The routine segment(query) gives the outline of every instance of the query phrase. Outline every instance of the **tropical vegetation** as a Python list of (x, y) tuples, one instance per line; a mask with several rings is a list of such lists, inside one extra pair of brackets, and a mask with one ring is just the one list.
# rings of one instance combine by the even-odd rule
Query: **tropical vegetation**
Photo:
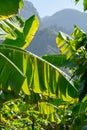
[[(29, 45), (38, 29), (39, 25), (38, 17), (34, 15), (25, 21), (23, 21), (17, 12), (23, 7), (23, 0), (8, 0), (4, 0), (0, 2), (0, 6), (2, 5), (3, 8), (0, 8), (0, 39), (3, 41), (0, 45), (0, 130), (14, 130), (18, 129), (23, 130), (21, 129), (28, 130), (47, 130), (51, 129), (56, 130), (79, 130), (87, 124), (87, 34), (80, 29), (75, 25), (74, 30), (71, 36), (66, 35), (62, 32), (59, 32), (56, 41), (57, 46), (60, 50), (61, 53), (56, 55), (46, 55), (39, 57), (34, 54), (30, 52), (26, 51), (27, 46)], [(84, 0), (84, 10), (87, 10), (87, 4), (86, 0)], [(80, 1), (76, 0), (76, 3)], [(6, 4), (8, 6), (6, 9)]]

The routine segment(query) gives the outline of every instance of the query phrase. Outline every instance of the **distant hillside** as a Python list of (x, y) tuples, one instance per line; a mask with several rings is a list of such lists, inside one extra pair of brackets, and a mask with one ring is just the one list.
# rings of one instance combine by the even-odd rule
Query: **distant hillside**
[(87, 32), (87, 16), (86, 16), (87, 14), (79, 12), (79, 11), (71, 9), (65, 9), (63, 10), (58, 12), (51, 16), (46, 17), (41, 20), (40, 28), (34, 39), (31, 43), (31, 44), (28, 48), (28, 50), (38, 55), (50, 54), (55, 53), (59, 53), (58, 49), (56, 47), (55, 39), (59, 31), (66, 32), (64, 33), (70, 34), (72, 33), (74, 26), (75, 25), (76, 25), (80, 28)]
[(57, 32), (58, 31), (62, 29), (64, 32), (70, 34), (73, 30), (73, 26), (76, 25), (82, 29), (87, 32), (87, 14), (85, 13), (83, 13), (79, 11), (72, 9), (66, 9), (62, 10), (58, 12), (57, 11), (54, 15), (47, 17), (43, 18), (42, 20), (41, 29), (46, 28), (51, 28), (55, 30), (55, 28)]
[(58, 33), (50, 29), (41, 29), (43, 30), (39, 30), (37, 34), (35, 36), (33, 40), (28, 48), (28, 50), (40, 56), (46, 54), (59, 53), (59, 51), (57, 47), (56, 49), (56, 44), (55, 40)]

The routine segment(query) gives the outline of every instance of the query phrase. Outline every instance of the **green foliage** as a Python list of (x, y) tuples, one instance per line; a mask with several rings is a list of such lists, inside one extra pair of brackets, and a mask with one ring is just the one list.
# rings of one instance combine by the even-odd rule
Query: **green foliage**
[[(25, 51), (18, 48), (13, 47), (6, 45), (0, 45), (0, 52), (13, 62), (22, 72), (25, 76), (25, 80), (24, 84), (20, 79), (20, 77), (21, 76), (17, 75), (17, 80), (20, 80), (17, 84), (19, 86), (19, 90), (21, 90), (20, 87), (20, 83), (19, 85), (20, 81), (21, 83), (21, 86), (26, 95), (27, 94), (31, 93), (29, 91), (32, 89), (34, 92), (51, 96), (57, 96), (59, 98), (63, 98), (63, 97), (67, 99), (67, 101), (70, 97), (74, 98), (77, 97), (77, 90), (74, 86), (72, 80), (70, 82), (70, 78), (69, 76), (65, 74), (57, 68), (52, 65), (48, 63), (42, 59), (30, 53)], [(12, 89), (13, 87), (11, 86), (15, 83), (16, 85), (15, 76), (14, 74), (13, 76), (13, 80), (7, 83), (6, 88), (10, 87), (9, 86), (9, 84)], [(13, 71), (11, 69), (11, 73), (16, 73)], [(2, 90), (3, 88), (3, 82), (1, 82), (2, 86)], [(8, 80), (8, 76), (6, 80), (7, 82)], [(16, 89), (16, 86), (13, 88)], [(3, 70), (4, 73), (3, 74), (6, 72)], [(62, 83), (62, 88), (61, 86)], [(63, 83), (62, 81), (63, 79)], [(5, 82), (4, 83), (5, 85)]]
[[(6, 91), (7, 90), (9, 85), (11, 85), (12, 89), (17, 93), (19, 93), (21, 87), (23, 82), (24, 82), (25, 76), (15, 64), (11, 61), (4, 55), (1, 53), (0, 54), (0, 63), (1, 61), (0, 68), (0, 89), (2, 89)], [(20, 79), (17, 78), (18, 76), (19, 78)], [(16, 78), (16, 82), (15, 80)]]
[[(55, 55), (46, 55), (42, 56), (42, 58), (54, 65), (58, 67), (66, 67), (70, 66), (71, 63), (68, 59), (67, 61), (66, 55), (57, 54)], [(70, 63), (70, 64), (69, 65), (69, 63)]]
[[(76, 26), (74, 28), (74, 32), (73, 32), (71, 37), (69, 37), (69, 36), (65, 34), (60, 32), (57, 38), (56, 39), (57, 45), (60, 49), (61, 52), (66, 55), (67, 59), (70, 61), (73, 66), (70, 66), (70, 70), (71, 69), (73, 73), (72, 72), (72, 76), (77, 83), (78, 83), (79, 95), (79, 99), (80, 103), (79, 101), (74, 107), (74, 104), (71, 110), (72, 110), (72, 117), (73, 115), (72, 119), (74, 120), (71, 127), (73, 129), (81, 129), (82, 127), (83, 126), (87, 124), (87, 119), (86, 121), (87, 113), (87, 55), (86, 57), (87, 53), (87, 34), (81, 30)], [(73, 127), (75, 126), (76, 128)]]
[[(51, 122), (55, 124), (55, 125), (62, 121), (61, 115), (56, 114), (58, 110), (56, 104), (54, 106), (55, 99), (59, 98), (57, 102), (59, 105), (59, 108), (61, 108), (63, 104), (61, 103), (66, 102), (71, 102), (72, 105), (72, 103), (77, 101), (77, 95), (78, 91), (73, 84), (73, 82), (68, 75), (67, 75), (56, 67), (37, 56), (29, 52), (23, 50), (18, 47), (24, 48), (29, 44), (34, 35), (33, 35), (36, 31), (38, 27), (38, 19), (34, 16), (33, 16), (26, 21), (25, 22), (20, 19), (20, 18), (16, 16), (16, 17), (5, 20), (0, 24), (1, 30), (1, 36), (2, 40), (4, 38), (4, 42), (0, 46), (0, 50), (2, 58), (2, 65), (0, 69), (2, 70), (3, 63), (4, 64), (3, 70), (3, 74), (1, 78), (0, 95), (1, 102), (0, 103), (2, 108), (1, 110), (1, 114), (3, 110), (6, 116), (5, 117), (2, 113), (1, 124), (1, 128), (5, 129), (10, 128), (14, 129), (23, 128), (28, 129), (26, 128), (33, 129), (41, 129), (41, 127), (45, 129), (45, 127), (50, 128), (54, 127), (55, 128), (53, 124), (51, 127)], [(24, 112), (23, 111), (21, 112), (15, 102), (18, 97), (19, 97), (24, 104), (23, 107), (25, 112), (27, 110), (25, 109), (28, 104), (32, 104), (30, 108), (26, 108), (28, 109), (28, 114), (27, 112), (26, 117), (20, 114)], [(11, 104), (12, 100), (14, 100), (14, 104), (15, 104), (14, 110), (8, 105)], [(10, 115), (10, 112), (7, 116), (7, 111), (13, 111)], [(3, 107), (6, 102), (7, 104), (6, 108)], [(38, 103), (38, 107), (34, 107), (36, 103), (37, 105)], [(19, 122), (19, 119), (19, 115), (21, 115), (21, 118)], [(65, 109), (66, 105), (65, 103), (63, 107)], [(17, 111), (15, 115), (14, 117), (14, 111)], [(6, 64), (10, 66), (8, 68), (7, 68)], [(26, 26), (30, 27), (26, 29)], [(13, 67), (9, 68), (11, 65)], [(9, 75), (6, 74), (9, 72)], [(60, 109), (59, 113), (62, 110)], [(60, 103), (58, 103), (58, 101), (60, 101)], [(30, 111), (30, 115), (28, 115), (29, 113)], [(7, 101), (9, 101), (9, 104), (8, 103)], [(35, 25), (35, 30), (34, 28)], [(25, 104), (24, 102), (25, 99)], [(51, 99), (51, 104), (50, 102)], [(44, 108), (45, 105), (45, 110)], [(19, 109), (19, 114), (18, 112)], [(15, 117), (16, 116), (17, 120)], [(35, 123), (33, 122), (36, 121)]]
[(86, 88), (87, 84), (86, 82), (87, 80), (87, 74), (86, 76), (87, 72), (87, 34), (79, 29), (76, 25), (74, 28), (74, 32), (72, 34), (72, 38), (60, 32), (56, 40), (58, 47), (60, 47), (60, 51), (64, 54), (66, 54), (67, 58), (71, 60), (70, 61), (75, 65), (72, 68), (74, 72), (73, 71), (73, 76), (77, 76), (78, 80), (80, 81), (79, 84), (79, 94), (80, 92), (79, 98), (80, 100), (84, 97), (87, 92), (87, 86)]
[[(29, 19), (24, 22), (21, 18), (17, 16), (9, 19), (7, 19), (0, 23), (1, 30), (1, 34), (3, 34), (4, 31), (4, 35), (2, 35), (3, 37), (1, 38), (5, 38), (4, 42), (2, 43), (5, 44), (13, 46), (19, 47), (23, 49), (27, 48), (30, 43), (32, 40), (38, 28), (39, 24), (38, 18), (34, 15), (33, 16), (29, 18)], [(7, 35), (6, 36), (6, 37), (3, 36)]]
[[(4, 1), (1, 0), (0, 3), (0, 20), (2, 20), (12, 16), (12, 15), (16, 15), (14, 14), (18, 13), (19, 7), (21, 9), (23, 5), (23, 1), (21, 0), (2, 0)], [(6, 8), (6, 6), (7, 6), (7, 7)]]
[(73, 130), (81, 129), (83, 126), (87, 124), (87, 119), (86, 121), (87, 115), (87, 55), (87, 34), (81, 30), (76, 26), (74, 27), (74, 31), (71, 36), (68, 36), (68, 35), (61, 32), (59, 32), (58, 37), (56, 39), (57, 45), (61, 52), (62, 52), (62, 56), (61, 54), (57, 55), (49, 55), (43, 56), (44, 59), (55, 65), (59, 67), (68, 67), (68, 70), (73, 73), (70, 73), (71, 76), (74, 80), (75, 85), (78, 89), (79, 90), (78, 95), (79, 100), (75, 103), (71, 105), (66, 108), (66, 113), (63, 108), (63, 110), (64, 114), (60, 124), (61, 129), (63, 129), (63, 127), (66, 123), (66, 126), (68, 126), (67, 130), (69, 128)]
[[(56, 55), (54, 56), (50, 55), (44, 56), (41, 58), (27, 51), (23, 50), (29, 45), (35, 34), (38, 28), (38, 23), (39, 25), (38, 18), (34, 15), (24, 22), (20, 17), (16, 16), (14, 17), (0, 22), (0, 39), (4, 39), (3, 44), (0, 45), (0, 74), (1, 72), (0, 79), (0, 130), (7, 130), (11, 129), (13, 130), (17, 129), (32, 130), (40, 130), (57, 129), (61, 130), (66, 129), (75, 130), (80, 129), (87, 124), (87, 94), (85, 93), (83, 97), (80, 95), (87, 91), (85, 90), (87, 87), (87, 56), (87, 35), (75, 26), (74, 31), (71, 37), (65, 34), (60, 32), (57, 38), (56, 37), (57, 44), (63, 54), (64, 55)], [(73, 74), (69, 76), (59, 69), (59, 67), (64, 66), (72, 69)], [(14, 2), (11, 1), (12, 5)]]

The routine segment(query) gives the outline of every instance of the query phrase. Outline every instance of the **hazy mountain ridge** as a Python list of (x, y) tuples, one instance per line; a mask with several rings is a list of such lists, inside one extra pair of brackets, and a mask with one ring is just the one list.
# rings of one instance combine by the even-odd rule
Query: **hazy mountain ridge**
[(56, 47), (56, 44), (55, 39), (58, 33), (53, 30), (49, 29), (46, 28), (46, 29), (39, 30), (35, 36), (33, 40), (28, 48), (28, 50), (40, 56), (46, 54), (59, 53), (59, 51)]
[(49, 27), (51, 28), (54, 24), (55, 25), (57, 29), (61, 27), (65, 29), (65, 30), (69, 30), (71, 33), (73, 30), (73, 26), (76, 25), (81, 28), (85, 31), (87, 32), (87, 27), (86, 29), (87, 23), (87, 14), (85, 13), (83, 13), (77, 10), (71, 9), (65, 9), (60, 11), (59, 11), (52, 15), (53, 16), (46, 17), (43, 19), (42, 20), (42, 24), (41, 29)]
[(42, 55), (46, 54), (59, 53), (59, 51), (56, 47), (56, 45), (55, 40), (57, 35), (59, 31), (61, 31), (68, 34), (71, 34), (73, 30), (74, 26), (75, 25), (76, 25), (80, 28), (86, 32), (87, 32), (87, 13), (83, 13), (79, 11), (72, 9), (65, 9), (57, 12), (51, 16), (47, 16), (41, 19), (38, 12), (35, 8), (31, 2), (25, 1), (25, 5), (23, 10), (22, 13), (22, 17), (25, 19), (31, 16), (31, 15), (35, 14), (39, 17), (40, 21), (40, 25), (39, 29), (30, 45), (27, 49), (32, 52), (36, 54), (37, 55)]

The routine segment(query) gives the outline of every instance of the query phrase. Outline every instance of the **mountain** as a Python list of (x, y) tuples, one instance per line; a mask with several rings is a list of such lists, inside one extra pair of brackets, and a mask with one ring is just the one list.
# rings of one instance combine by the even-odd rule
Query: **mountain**
[(52, 54), (59, 53), (59, 51), (57, 47), (56, 49), (56, 44), (55, 40), (58, 33), (55, 31), (50, 29), (44, 28), (46, 29), (39, 30), (36, 34), (33, 40), (27, 49), (35, 54), (40, 56), (46, 54)]
[(59, 53), (58, 47), (57, 49), (56, 46), (55, 40), (57, 35), (59, 31), (61, 31), (70, 35), (72, 32), (74, 28), (74, 25), (76, 25), (80, 28), (86, 32), (87, 32), (87, 14), (73, 9), (65, 9), (55, 13), (54, 15), (45, 17), (42, 19), (41, 20), (39, 31), (37, 33), (35, 37), (28, 48), (28, 50), (40, 56), (46, 54), (52, 54)]
[(49, 28), (53, 29), (57, 31), (63, 30), (65, 33), (71, 34), (71, 33), (73, 30), (73, 26), (76, 25), (80, 28), (87, 32), (87, 27), (86, 29), (87, 25), (87, 13), (83, 13), (79, 11), (72, 9), (66, 9), (62, 10), (58, 12), (57, 12), (51, 16), (43, 18), (42, 20), (41, 29), (45, 28)]

